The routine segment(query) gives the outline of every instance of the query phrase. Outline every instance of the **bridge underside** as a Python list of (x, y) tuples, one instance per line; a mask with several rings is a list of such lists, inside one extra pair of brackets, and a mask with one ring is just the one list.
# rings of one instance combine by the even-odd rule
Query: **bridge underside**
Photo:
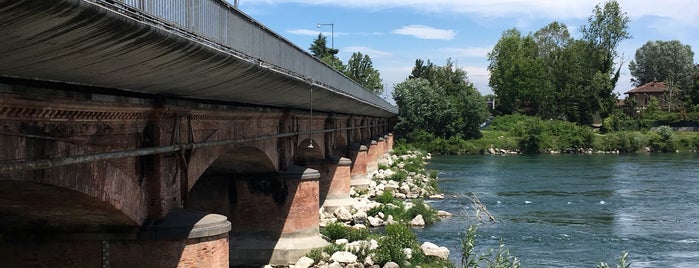
[[(337, 113), (358, 114), (380, 117), (391, 117), (393, 113), (370, 104), (359, 98), (346, 93), (328, 89), (317, 83), (312, 87), (308, 82), (314, 78), (300, 78), (271, 69), (261, 62), (225, 46), (210, 42), (199, 36), (172, 28), (158, 27), (138, 18), (116, 13), (87, 1), (69, 0), (36, 1), (31, 0), (15, 0), (0, 4), (0, 49), (0, 76), (49, 81), (56, 81), (144, 93), (290, 108), (309, 109), (312, 97), (314, 110)], [(297, 67), (303, 69), (309, 68), (311, 62), (299, 62)], [(242, 32), (239, 38), (249, 38)], [(315, 88), (311, 96), (310, 88)]]
[[(118, 1), (94, 0), (18, 0), (0, 2), (0, 157), (0, 258), (10, 267), (175, 267), (180, 266), (225, 267), (229, 264), (286, 264), (312, 248), (323, 244), (318, 231), (319, 208), (348, 205), (350, 186), (375, 168), (386, 135), (392, 126), (396, 109), (360, 87), (342, 75), (235, 10), (225, 10), (232, 42), (248, 42), (252, 35), (262, 39), (273, 58), (254, 57), (225, 44), (186, 29)], [(325, 74), (326, 82), (315, 79), (316, 73)], [(276, 66), (269, 62), (292, 62), (286, 66)]]

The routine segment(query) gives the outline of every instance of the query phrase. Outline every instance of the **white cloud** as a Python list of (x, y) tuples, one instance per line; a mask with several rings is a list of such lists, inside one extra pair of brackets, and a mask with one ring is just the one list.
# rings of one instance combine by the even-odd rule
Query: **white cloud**
[(311, 36), (316, 36), (321, 32), (312, 30), (304, 29), (294, 29), (292, 30), (287, 30), (288, 33), (296, 35)]
[(452, 30), (447, 30), (434, 28), (429, 26), (421, 25), (409, 25), (395, 30), (391, 33), (402, 35), (407, 35), (422, 39), (450, 40), (454, 39), (456, 35), (456, 32)]
[(492, 91), (488, 84), (489, 82), (490, 73), (487, 69), (487, 67), (475, 66), (465, 66), (460, 68), (466, 72), (468, 80), (474, 84), (474, 85), (483, 95), (492, 93)]
[(318, 34), (322, 34), (323, 36), (328, 37), (328, 38), (332, 36), (336, 37), (341, 36), (345, 36), (348, 34), (344, 32), (329, 32), (331, 31), (325, 32), (316, 30), (302, 29), (291, 29), (293, 30), (288, 30), (285, 32), (296, 35), (309, 36), (317, 36)]
[(374, 49), (368, 47), (360, 46), (347, 46), (342, 49), (342, 51), (348, 52), (348, 53), (361, 52), (362, 54), (369, 55), (372, 59), (390, 56), (392, 55), (392, 53), (385, 51)]
[[(406, 8), (422, 12), (439, 13), (455, 13), (468, 14), (483, 17), (508, 17), (512, 16), (534, 18), (559, 19), (583, 19), (589, 17), (595, 5), (604, 2), (603, 0), (586, 1), (574, 0), (475, 0), (464, 1), (444, 0), (356, 0), (348, 1), (326, 0), (265, 0), (261, 1), (243, 1), (241, 6), (251, 6), (270, 5), (286, 3), (294, 3), (312, 5), (337, 6), (347, 8), (353, 8), (377, 10), (395, 8)], [(628, 13), (632, 20), (636, 18), (648, 16), (661, 17), (679, 21), (687, 25), (699, 23), (699, 9), (693, 8), (696, 4), (696, 0), (664, 0), (660, 6), (658, 0), (619, 0), (622, 10)]]
[(478, 47), (456, 48), (445, 48), (444, 51), (451, 57), (459, 57), (482, 58), (487, 58), (487, 54), (492, 50), (492, 46), (487, 47)]

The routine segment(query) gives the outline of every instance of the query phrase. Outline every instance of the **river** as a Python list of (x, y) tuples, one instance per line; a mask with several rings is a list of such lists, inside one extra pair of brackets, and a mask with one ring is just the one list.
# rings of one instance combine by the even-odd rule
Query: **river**
[(429, 227), (415, 230), (420, 241), (429, 241), (448, 247), (451, 252), (450, 258), (456, 263), (460, 263), (459, 238), (469, 224), (477, 223), (466, 194), (474, 192), (498, 222), (480, 224), (478, 232), (478, 251), (497, 247), (502, 240), (511, 253), (519, 259), (523, 267), (595, 267), (601, 261), (606, 261), (614, 268), (623, 251), (628, 251), (632, 267), (699, 267), (699, 154), (631, 154), (627, 155), (558, 155), (458, 156), (434, 157), (427, 168), (439, 171), (439, 186), (448, 198), (429, 202), (435, 208), (452, 212), (454, 216)]

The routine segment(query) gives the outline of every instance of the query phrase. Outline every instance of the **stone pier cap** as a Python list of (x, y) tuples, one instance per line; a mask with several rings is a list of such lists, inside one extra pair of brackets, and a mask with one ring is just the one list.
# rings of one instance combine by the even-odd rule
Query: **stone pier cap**
[(231, 230), (231, 224), (227, 219), (227, 217), (222, 215), (188, 210), (180, 208), (175, 208), (162, 220), (154, 223), (146, 227), (144, 232), (140, 233), (139, 238), (151, 240), (172, 240), (196, 238), (208, 237), (217, 235), (227, 233)]
[(315, 169), (304, 167), (296, 165), (291, 165), (287, 170), (280, 173), (283, 178), (307, 180), (318, 179), (322, 176), (319, 171)]

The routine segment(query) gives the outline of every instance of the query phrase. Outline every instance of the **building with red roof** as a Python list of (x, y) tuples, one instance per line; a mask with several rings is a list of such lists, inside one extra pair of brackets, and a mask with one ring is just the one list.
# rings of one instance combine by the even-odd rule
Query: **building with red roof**
[(627, 99), (634, 99), (636, 104), (636, 108), (645, 108), (649, 103), (651, 98), (655, 98), (659, 100), (660, 107), (667, 107), (667, 104), (663, 95), (668, 92), (668, 88), (666, 84), (662, 82), (653, 81), (633, 89), (624, 93), (628, 95)]

